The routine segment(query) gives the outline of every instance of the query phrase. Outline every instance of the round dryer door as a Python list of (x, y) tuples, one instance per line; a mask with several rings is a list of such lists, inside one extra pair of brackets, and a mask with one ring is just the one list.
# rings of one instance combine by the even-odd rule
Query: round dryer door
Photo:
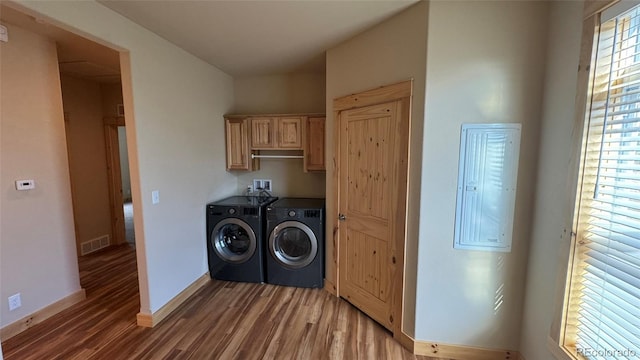
[(297, 269), (307, 266), (313, 261), (318, 252), (318, 242), (316, 237), (312, 230), (305, 224), (295, 221), (285, 221), (276, 226), (271, 233), (269, 239), (269, 249), (271, 254), (276, 261), (286, 268)]
[(257, 243), (255, 233), (251, 227), (245, 222), (239, 219), (233, 218), (228, 218), (219, 222), (214, 228), (211, 235), (211, 241), (215, 252), (218, 257), (227, 262), (234, 263), (243, 263), (252, 257), (256, 250)]

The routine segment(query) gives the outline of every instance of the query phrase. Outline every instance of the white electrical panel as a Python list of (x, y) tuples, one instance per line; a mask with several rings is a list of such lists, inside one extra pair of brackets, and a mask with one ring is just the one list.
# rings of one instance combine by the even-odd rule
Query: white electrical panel
[(464, 124), (462, 127), (459, 166), (454, 243), (454, 248), (463, 249), (510, 252), (511, 248), (518, 168), (521, 124)]

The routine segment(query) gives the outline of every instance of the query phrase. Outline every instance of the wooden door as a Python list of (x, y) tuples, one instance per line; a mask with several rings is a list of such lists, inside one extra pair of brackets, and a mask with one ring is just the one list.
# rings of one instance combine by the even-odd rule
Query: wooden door
[(278, 145), (279, 148), (288, 149), (302, 149), (302, 119), (299, 117), (283, 117), (278, 119), (278, 134), (279, 138)]
[[(354, 101), (351, 108), (336, 112), (338, 140), (336, 158), (339, 163), (337, 183), (338, 189), (338, 294), (347, 300), (394, 333), (399, 336), (401, 328), (405, 230), (408, 158), (409, 115), (411, 83), (407, 82), (401, 85), (408, 94), (404, 97), (396, 100), (398, 85), (373, 90), (373, 95), (362, 96)], [(339, 98), (335, 105), (341, 105)], [(367, 105), (367, 99), (374, 104)]]
[(118, 132), (118, 126), (125, 126), (124, 118), (118, 117), (116, 118), (104, 118), (105, 130), (105, 139), (107, 159), (107, 168), (111, 218), (112, 230), (112, 239), (111, 244), (116, 245), (126, 243), (125, 232), (124, 205), (122, 185)]
[(275, 138), (275, 128), (274, 119), (270, 118), (259, 118), (251, 118), (251, 148), (256, 149), (270, 149), (276, 147)]
[(247, 119), (225, 119), (226, 160), (227, 170), (251, 170), (250, 152), (248, 142), (248, 138)]

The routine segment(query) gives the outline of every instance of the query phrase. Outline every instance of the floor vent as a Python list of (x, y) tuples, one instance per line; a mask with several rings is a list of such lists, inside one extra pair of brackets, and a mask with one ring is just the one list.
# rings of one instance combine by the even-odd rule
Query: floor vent
[(103, 235), (103, 236), (81, 243), (81, 255), (85, 255), (96, 251), (109, 246), (110, 242), (109, 235)]

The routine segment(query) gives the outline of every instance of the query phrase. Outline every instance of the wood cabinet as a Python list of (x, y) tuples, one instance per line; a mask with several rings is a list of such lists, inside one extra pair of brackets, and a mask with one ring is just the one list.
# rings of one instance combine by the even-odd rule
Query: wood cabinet
[(282, 149), (302, 149), (303, 139), (303, 121), (302, 117), (282, 117), (277, 119), (278, 146)]
[(250, 131), (248, 118), (225, 118), (226, 161), (226, 166), (227, 170), (255, 170), (255, 164), (250, 155), (251, 153), (249, 145), (249, 135)]
[(323, 114), (289, 114), (281, 115), (225, 115), (226, 160), (227, 170), (246, 170), (250, 171), (259, 169), (259, 159), (252, 159), (252, 152), (259, 154), (263, 150), (280, 150), (296, 150), (301, 151), (304, 157), (303, 166), (304, 171), (325, 171), (324, 149), (325, 135), (325, 118)]
[(304, 160), (304, 171), (325, 171), (325, 116), (309, 116), (307, 121), (305, 135)]
[(276, 144), (275, 137), (275, 124), (274, 126), (275, 119), (269, 118), (254, 117), (250, 119), (251, 125), (251, 149), (271, 149), (275, 148)]
[(251, 149), (256, 150), (276, 150), (280, 149), (291, 150), (302, 150), (302, 134), (303, 118), (299, 116), (294, 117), (284, 116), (275, 116), (273, 117), (251, 117)]

